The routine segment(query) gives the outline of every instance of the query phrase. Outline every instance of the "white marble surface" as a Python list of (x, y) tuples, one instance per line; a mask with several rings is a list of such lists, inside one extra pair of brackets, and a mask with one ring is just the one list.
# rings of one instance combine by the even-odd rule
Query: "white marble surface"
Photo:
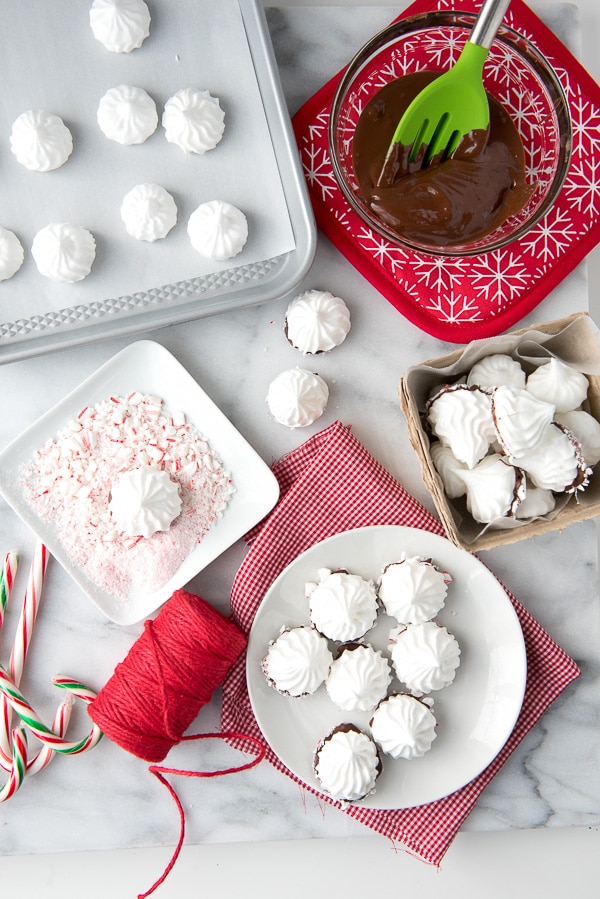
[[(418, 861), (390, 852), (388, 844), (334, 810), (326, 809), (265, 764), (250, 772), (221, 780), (185, 783), (179, 789), (188, 817), (187, 850), (159, 896), (207, 893), (270, 895), (262, 870), (280, 871), (285, 859), (299, 874), (288, 895), (306, 896), (313, 864), (332, 887), (337, 864), (346, 866), (357, 857), (366, 862), (369, 881), (358, 875), (348, 894), (357, 896), (378, 870), (381, 886), (394, 886), (397, 874), (423, 895), (474, 896), (478, 885), (528, 896), (525, 886), (549, 896), (597, 895), (576, 878), (599, 870), (594, 855), (600, 821), (600, 706), (597, 535), (594, 521), (486, 554), (484, 560), (582, 667), (582, 676), (552, 707), (480, 799), (437, 877)], [(263, 401), (271, 378), (303, 360), (283, 339), (282, 322), (288, 299), (149, 334), (179, 359), (268, 462), (337, 418), (351, 424), (357, 437), (427, 508), (434, 508), (422, 484), (395, 393), (399, 375), (408, 365), (451, 348), (417, 330), (394, 311), (322, 237), (313, 267), (297, 291), (317, 286), (344, 295), (352, 313), (352, 331), (344, 346), (318, 360), (318, 370), (330, 384), (331, 398), (325, 417), (304, 432), (288, 431), (268, 418)], [(104, 740), (92, 754), (57, 760), (0, 809), (0, 877), (4, 890), (29, 882), (52, 896), (63, 895), (66, 865), (80, 874), (93, 869), (87, 895), (131, 895), (151, 882), (168, 859), (169, 849), (133, 850), (174, 844), (178, 821), (170, 799), (147, 773), (146, 765)], [(99, 688), (139, 634), (139, 627), (122, 629), (107, 622), (75, 588), (59, 567), (51, 564), (23, 687), (40, 711), (53, 709), (57, 698), (49, 680), (54, 672), (70, 673)], [(392, 17), (396, 10), (298, 9), (290, 2), (285, 11), (269, 14), (291, 111), (330, 75), (369, 34)], [(116, 340), (2, 367), (1, 446), (129, 341)], [(190, 588), (226, 611), (231, 580), (245, 550), (239, 544), (190, 583)], [(588, 279), (582, 265), (526, 321), (548, 320), (588, 305)], [(11, 510), (0, 501), (0, 552), (14, 546), (24, 555), (16, 595), (21, 595), (34, 541)], [(600, 29), (593, 0), (579, 0), (585, 51), (588, 28)], [(210, 729), (218, 723), (217, 700), (200, 714), (195, 730)], [(178, 748), (176, 764), (198, 763), (198, 750)], [(489, 887), (487, 866), (496, 864), (510, 858)], [(564, 5), (548, 3), (537, 7), (549, 15), (563, 15)], [(0, 638), (2, 659), (14, 619), (11, 615)], [(590, 278), (592, 311), (600, 310), (595, 279)], [(114, 849), (130, 851), (74, 854), (71, 850)], [(528, 841), (530, 865), (520, 847)], [(82, 716), (74, 727), (86, 727)], [(522, 831), (536, 828), (537, 837)]]

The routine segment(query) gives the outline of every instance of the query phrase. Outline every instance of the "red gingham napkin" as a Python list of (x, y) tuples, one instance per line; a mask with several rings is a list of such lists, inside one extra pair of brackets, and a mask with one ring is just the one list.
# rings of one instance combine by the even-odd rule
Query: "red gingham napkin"
[[(328, 128), (331, 103), (342, 73), (338, 73), (298, 110), (292, 121), (317, 225), (357, 270), (413, 324), (437, 338), (459, 344), (499, 334), (531, 312), (600, 241), (600, 193), (597, 188), (600, 140), (600, 88), (578, 61), (523, 0), (513, 0), (503, 21), (532, 42), (550, 61), (564, 89), (572, 121), (572, 154), (566, 179), (553, 209), (524, 237), (502, 249), (472, 257), (457, 258), (424, 255), (394, 246), (368, 228), (350, 207), (336, 181), (329, 152)], [(481, 0), (416, 0), (398, 19), (436, 9), (477, 12)], [(518, 116), (523, 97), (517, 90), (513, 115)], [(434, 67), (448, 69), (452, 60), (444, 57)], [(449, 43), (443, 54), (455, 54), (461, 49)]]
[[(443, 526), (413, 498), (369, 453), (341, 422), (336, 422), (275, 463), (273, 470), (281, 486), (281, 499), (271, 514), (249, 535), (250, 549), (234, 580), (231, 597), (232, 616), (246, 633), (250, 630), (257, 607), (279, 573), (302, 552), (323, 539), (348, 529), (373, 525), (400, 525), (422, 528), (443, 536)], [(427, 862), (438, 865), (476, 800), (525, 735), (570, 682), (580, 675), (575, 664), (509, 592), (523, 630), (527, 655), (528, 676), (523, 706), (512, 735), (494, 761), (474, 780), (446, 798), (415, 808), (399, 810), (366, 809), (358, 805), (344, 806), (319, 793), (323, 799), (374, 830), (401, 844)], [(223, 688), (222, 729), (262, 737), (252, 711), (245, 679), (245, 660), (244, 656), (230, 671)], [(269, 748), (266, 756), (277, 769), (299, 782)]]

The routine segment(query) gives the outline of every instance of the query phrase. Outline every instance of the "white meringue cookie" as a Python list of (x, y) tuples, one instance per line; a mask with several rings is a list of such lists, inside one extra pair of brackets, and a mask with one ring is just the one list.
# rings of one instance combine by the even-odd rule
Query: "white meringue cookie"
[(437, 471), (441, 478), (446, 495), (450, 498), (457, 498), (464, 495), (466, 491), (465, 483), (456, 473), (468, 468), (466, 464), (456, 459), (451, 449), (440, 441), (436, 441), (430, 445), (430, 455)]
[(262, 669), (268, 681), (277, 691), (295, 697), (312, 694), (320, 687), (328, 676), (333, 659), (326, 640), (313, 628), (306, 625), (284, 629), (278, 637), (269, 644), (268, 651), (262, 662)]
[(444, 688), (453, 682), (457, 669), (460, 664), (460, 648), (456, 639), (446, 628), (433, 621), (410, 624), (390, 635), (392, 641), (391, 650), (392, 662), (399, 680), (403, 683), (416, 695), (420, 695)]
[(155, 132), (158, 124), (158, 116), (155, 102), (146, 91), (141, 88), (129, 85), (119, 85), (108, 90), (100, 100), (97, 112), (97, 119), (100, 129), (107, 138), (124, 146), (134, 145), (142, 143)]
[(40, 273), (56, 282), (73, 283), (84, 279), (90, 272), (95, 258), (96, 244), (93, 235), (80, 225), (69, 223), (53, 223), (37, 232), (32, 243), (31, 252)]
[(446, 445), (450, 447), (455, 457), (470, 468), (483, 458), (488, 451), (490, 442), (495, 436), (494, 425), (492, 417), (490, 395), (476, 387), (470, 387), (461, 384), (443, 388), (428, 404), (428, 420), (433, 433)]
[(207, 91), (191, 88), (183, 88), (168, 99), (164, 108), (162, 119), (166, 139), (187, 153), (203, 154), (212, 149), (221, 141), (225, 127), (225, 116), (218, 98), (214, 97)]
[(515, 513), (524, 492), (524, 482), (522, 473), (499, 454), (490, 454), (471, 470), (457, 472), (457, 476), (463, 480), (466, 487), (466, 502), (468, 511), (478, 523), (488, 524)]
[(583, 456), (574, 436), (569, 430), (559, 423), (551, 423), (546, 427), (541, 441), (529, 452), (517, 457), (511, 457), (510, 461), (524, 470), (537, 487), (556, 492), (572, 492), (583, 489), (587, 486), (591, 470), (587, 467)]
[(118, 53), (128, 53), (140, 47), (145, 39), (149, 36), (151, 18), (149, 10), (144, 0), (93, 0), (89, 13), (90, 26), (94, 36), (108, 51)]
[(357, 575), (342, 571), (332, 571), (328, 569), (320, 569), (318, 573), (320, 579), (318, 583), (310, 583), (306, 585), (306, 593), (309, 603), (309, 611), (311, 623), (322, 634), (332, 640), (346, 642), (360, 639), (373, 625), (377, 616), (377, 598), (374, 584)]
[(376, 746), (371, 737), (361, 731), (354, 724), (343, 724), (337, 726), (317, 745), (314, 756), (314, 772), (322, 787), (333, 798), (341, 801), (352, 802), (363, 798), (372, 792), (381, 769), (381, 764)]
[(432, 708), (433, 703), (408, 694), (393, 694), (379, 704), (370, 722), (372, 736), (383, 752), (395, 759), (411, 759), (423, 756), (430, 748), (436, 737), (436, 720)]
[(554, 420), (555, 406), (538, 399), (528, 391), (510, 388), (501, 386), (494, 390), (491, 401), (493, 418), (499, 441), (506, 455), (518, 457), (535, 448), (540, 441), (547, 427)]
[(12, 277), (22, 266), (24, 259), (24, 250), (17, 236), (11, 231), (0, 226), (0, 281), (6, 280)]
[(378, 582), (378, 594), (387, 614), (402, 624), (421, 622), (434, 618), (443, 607), (452, 578), (448, 573), (440, 570), (430, 559), (404, 554), (400, 560), (386, 565)]
[(359, 710), (364, 711), (372, 710), (385, 696), (392, 678), (390, 665), (381, 653), (368, 644), (357, 644), (342, 647), (339, 655), (333, 662), (325, 686), (329, 697), (334, 704), (345, 711)]
[(121, 217), (129, 234), (138, 240), (150, 242), (164, 238), (176, 224), (177, 218), (177, 207), (171, 194), (158, 184), (139, 184), (127, 193), (123, 199), (120, 211)]
[(310, 425), (322, 415), (328, 402), (329, 390), (325, 381), (318, 374), (298, 368), (283, 371), (276, 377), (269, 386), (266, 400), (270, 413), (277, 422), (291, 428), (304, 427)]
[(130, 537), (141, 536), (147, 538), (159, 531), (167, 531), (174, 520), (180, 514), (182, 503), (178, 485), (171, 478), (167, 471), (148, 466), (124, 471), (112, 485), (109, 511), (118, 528)]
[(246, 218), (243, 212), (231, 204), (216, 200), (203, 203), (191, 214), (188, 223), (187, 230), (192, 246), (204, 257), (216, 260), (226, 260), (239, 254), (247, 241), (248, 233), (248, 227)]
[(542, 364), (531, 373), (527, 380), (526, 389), (533, 395), (540, 400), (554, 405), (557, 413), (565, 412), (574, 410), (586, 400), (589, 382), (583, 373), (552, 356), (548, 361)]
[(73, 139), (70, 131), (59, 116), (43, 110), (31, 110), (21, 114), (13, 123), (10, 138), (11, 149), (17, 160), (30, 171), (45, 172), (56, 170), (66, 162), (73, 150)]
[(524, 389), (526, 382), (526, 375), (520, 364), (510, 356), (506, 354), (493, 354), (480, 360), (473, 365), (467, 377), (467, 384), (485, 387), (492, 387), (507, 386), (519, 389)]
[(573, 434), (580, 445), (582, 453), (587, 465), (594, 467), (600, 460), (600, 423), (590, 414), (583, 410), (575, 410), (556, 415), (556, 421), (568, 428)]
[(345, 302), (328, 291), (311, 290), (297, 296), (288, 307), (285, 318), (285, 330), (288, 341), (304, 354), (313, 354), (325, 352), (334, 348), (344, 341), (350, 329), (350, 314)]

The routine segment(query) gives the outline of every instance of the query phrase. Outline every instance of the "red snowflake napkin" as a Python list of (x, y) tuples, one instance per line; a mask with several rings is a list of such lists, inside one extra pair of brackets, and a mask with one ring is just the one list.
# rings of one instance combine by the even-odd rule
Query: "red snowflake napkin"
[[(280, 572), (302, 552), (323, 539), (349, 529), (373, 525), (400, 525), (422, 528), (443, 536), (443, 526), (415, 500), (369, 453), (342, 423), (336, 422), (275, 463), (273, 470), (280, 484), (282, 497), (272, 513), (250, 534), (250, 549), (236, 576), (231, 593), (232, 616), (238, 625), (248, 634), (261, 599)], [(529, 730), (579, 672), (575, 664), (512, 595), (508, 593), (523, 628), (527, 655), (528, 675), (523, 705), (512, 735), (494, 761), (469, 784), (446, 798), (415, 808), (399, 810), (366, 809), (358, 805), (344, 806), (319, 793), (321, 798), (367, 826), (404, 846), (427, 862), (438, 865), (479, 796)], [(252, 712), (245, 679), (245, 660), (244, 656), (229, 673), (223, 688), (222, 729), (261, 737), (260, 730)], [(266, 757), (280, 771), (300, 783), (269, 748)]]
[[(526, 236), (501, 250), (470, 257), (452, 259), (406, 251), (391, 244), (364, 225), (349, 206), (336, 182), (329, 154), (327, 133), (331, 103), (342, 72), (329, 81), (294, 116), (293, 125), (318, 227), (374, 287), (409, 320), (423, 330), (443, 340), (462, 343), (499, 334), (510, 327), (535, 308), (600, 241), (600, 191), (598, 181), (600, 166), (600, 87), (544, 23), (520, 0), (513, 0), (504, 21), (531, 41), (550, 61), (564, 89), (571, 114), (573, 134), (572, 155), (565, 183), (553, 208)], [(399, 18), (437, 9), (477, 12), (481, 0), (416, 0)], [(440, 59), (437, 68), (448, 68), (458, 50), (448, 46), (449, 59)], [(514, 116), (520, 115), (520, 96), (514, 96)]]

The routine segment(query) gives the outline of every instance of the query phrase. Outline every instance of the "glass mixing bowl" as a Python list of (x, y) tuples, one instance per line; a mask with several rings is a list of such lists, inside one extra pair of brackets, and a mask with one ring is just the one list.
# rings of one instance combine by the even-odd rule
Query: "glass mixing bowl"
[(567, 173), (571, 152), (571, 121), (567, 102), (559, 80), (551, 65), (530, 41), (507, 26), (501, 26), (484, 65), (484, 84), (487, 91), (501, 103), (519, 132), (524, 151), (527, 181), (537, 185), (525, 207), (487, 235), (467, 243), (444, 246), (407, 239), (377, 218), (362, 196), (353, 166), (353, 141), (357, 122), (368, 101), (388, 82), (414, 72), (441, 72), (447, 70), (458, 57), (475, 21), (474, 14), (440, 11), (413, 16), (393, 23), (368, 41), (349, 64), (339, 83), (332, 104), (329, 125), (329, 146), (335, 177), (350, 206), (370, 228), (393, 244), (422, 253), (451, 256), (476, 255), (504, 247), (524, 236), (548, 211), (557, 198)]

